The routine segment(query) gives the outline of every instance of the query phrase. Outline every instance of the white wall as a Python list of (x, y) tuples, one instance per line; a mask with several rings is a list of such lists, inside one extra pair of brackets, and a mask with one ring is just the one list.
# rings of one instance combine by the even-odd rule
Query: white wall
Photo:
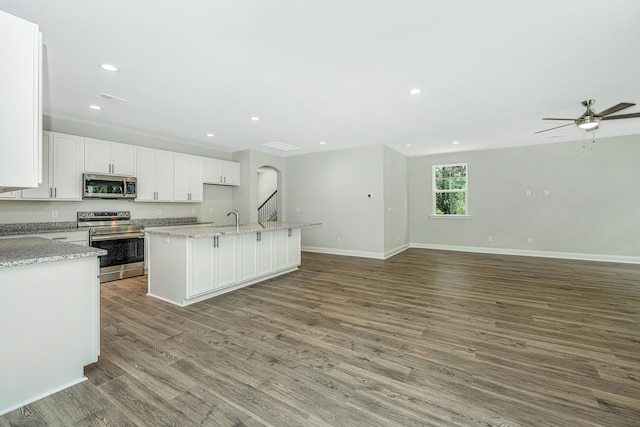
[(304, 222), (323, 222), (322, 226), (303, 230), (302, 243), (306, 250), (312, 250), (362, 256), (381, 257), (384, 252), (384, 211), (383, 162), (384, 146), (372, 146), (287, 157), (283, 181), (285, 188), (286, 200), (284, 213), (287, 221)]
[[(420, 247), (446, 247), (504, 253), (520, 253), (632, 262), (640, 261), (640, 193), (637, 189), (640, 178), (640, 135), (596, 140), (595, 144), (580, 141), (502, 149), (444, 154), (409, 158), (410, 233), (412, 245)], [(431, 165), (468, 162), (469, 186), (469, 220), (431, 219)], [(527, 243), (528, 238), (534, 239), (531, 244)], [(526, 195), (527, 190), (531, 190), (531, 196)]]
[(408, 158), (402, 154), (388, 147), (384, 147), (384, 248), (385, 256), (389, 256), (406, 248), (409, 244), (409, 231), (408, 224), (409, 217), (408, 210)]
[(257, 172), (257, 201), (259, 205), (265, 202), (278, 188), (277, 173), (274, 169), (265, 167), (260, 167)]

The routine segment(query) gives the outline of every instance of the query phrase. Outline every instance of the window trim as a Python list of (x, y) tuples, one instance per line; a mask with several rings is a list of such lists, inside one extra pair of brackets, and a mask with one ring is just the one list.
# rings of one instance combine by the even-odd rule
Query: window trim
[[(472, 217), (469, 213), (469, 201), (468, 197), (469, 193), (469, 167), (467, 162), (458, 162), (460, 163), (440, 164), (436, 164), (432, 165), (431, 177), (432, 185), (432, 194), (431, 213), (430, 218), (435, 218), (439, 219), (443, 218), (452, 219), (469, 219)], [(438, 190), (436, 187), (436, 181), (435, 176), (436, 168), (451, 167), (456, 166), (464, 166), (466, 171), (465, 178), (465, 190)], [(447, 214), (436, 214), (436, 193), (461, 193), (459, 192), (465, 193), (465, 215)]]

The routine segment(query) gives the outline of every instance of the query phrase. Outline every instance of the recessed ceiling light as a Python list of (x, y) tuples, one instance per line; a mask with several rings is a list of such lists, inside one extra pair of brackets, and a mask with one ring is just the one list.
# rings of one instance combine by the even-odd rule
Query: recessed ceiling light
[(459, 144), (459, 141), (453, 141), (452, 144), (455, 145)]
[(98, 63), (99, 67), (106, 71), (115, 72), (121, 71), (120, 70), (118, 66), (108, 63)]
[(257, 121), (261, 120), (260, 117), (256, 116), (252, 116), (251, 119), (253, 121)]
[(411, 145), (413, 144), (406, 144), (406, 148), (407, 146), (408, 148), (413, 146)]
[(321, 145), (325, 145), (326, 143), (326, 141), (319, 141), (320, 146)]
[(421, 93), (421, 89), (417, 88), (414, 88), (409, 91), (410, 96), (411, 95), (417, 95)]
[(212, 133), (207, 133), (206, 136), (209, 137), (214, 137), (214, 134)]
[(97, 105), (95, 105), (91, 104), (93, 105), (88, 105), (88, 109), (89, 108), (93, 110), (100, 110), (103, 108)]

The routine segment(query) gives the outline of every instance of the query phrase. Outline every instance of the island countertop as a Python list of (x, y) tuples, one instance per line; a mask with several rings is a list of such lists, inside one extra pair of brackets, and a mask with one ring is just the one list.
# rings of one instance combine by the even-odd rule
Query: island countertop
[(106, 250), (66, 243), (39, 237), (17, 237), (19, 238), (0, 239), (0, 268), (14, 267), (22, 265), (61, 261), (70, 259), (101, 256), (107, 254)]
[(157, 229), (151, 229), (145, 230), (146, 233), (173, 236), (177, 236), (195, 238), (204, 238), (224, 235), (239, 234), (263, 231), (269, 231), (293, 228), (301, 228), (321, 225), (321, 223), (306, 223), (284, 222), (265, 222), (263, 223), (253, 223), (244, 225), (240, 225), (237, 229), (234, 225), (221, 226), (209, 225), (187, 226)]

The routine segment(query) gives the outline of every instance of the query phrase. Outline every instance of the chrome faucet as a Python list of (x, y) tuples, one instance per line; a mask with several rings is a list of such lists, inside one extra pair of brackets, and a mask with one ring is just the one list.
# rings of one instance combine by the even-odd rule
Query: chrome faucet
[(239, 229), (239, 212), (235, 209), (234, 209), (226, 214), (228, 215), (226, 216), (234, 215), (235, 219), (235, 224), (237, 232)]

